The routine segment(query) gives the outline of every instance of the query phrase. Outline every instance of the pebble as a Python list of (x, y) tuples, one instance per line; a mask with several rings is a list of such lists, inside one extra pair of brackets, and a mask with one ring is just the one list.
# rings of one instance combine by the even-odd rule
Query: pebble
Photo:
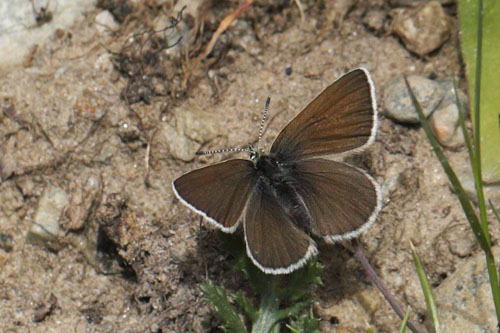
[[(464, 138), (459, 119), (459, 108), (457, 107), (455, 93), (453, 85), (453, 81), (448, 79), (448, 80), (439, 81), (439, 83), (443, 89), (444, 95), (443, 99), (437, 109), (433, 113), (430, 119), (433, 131), (441, 145), (451, 149), (455, 149), (464, 145)], [(467, 95), (462, 90), (457, 89), (458, 98), (462, 108), (464, 119), (468, 117), (469, 113), (468, 100)]]
[(116, 31), (119, 29), (119, 24), (115, 21), (113, 16), (109, 11), (105, 10), (97, 14), (95, 18), (96, 28), (99, 33), (104, 33)]
[(463, 258), (469, 257), (473, 252), (479, 246), (477, 240), (472, 232), (468, 223), (464, 221), (463, 224), (455, 224), (447, 228), (447, 229), (443, 236), (448, 245), (448, 248), (451, 254)]
[(185, 134), (190, 139), (202, 144), (214, 139), (221, 132), (220, 121), (210, 113), (202, 111), (188, 111), (179, 109), (175, 112), (177, 132)]
[(60, 231), (59, 220), (63, 210), (69, 202), (69, 195), (62, 189), (52, 185), (48, 185), (40, 198), (36, 212), (34, 216), (34, 222), (29, 231), (26, 237), (28, 243), (44, 246), (56, 251), (62, 247), (57, 240)]
[(9, 234), (4, 233), (0, 233), (0, 249), (4, 250), (6, 252), (11, 252), (15, 244), (13, 237)]
[(199, 150), (200, 145), (197, 143), (191, 140), (183, 134), (179, 133), (173, 126), (167, 123), (163, 123), (159, 128), (158, 132), (155, 136), (156, 146), (160, 151), (160, 155), (162, 150), (166, 150), (173, 158), (188, 162), (192, 161), (195, 157), (195, 152)]
[[(440, 106), (445, 106), (449, 104), (456, 104), (456, 100), (453, 82), (451, 79), (446, 79), (438, 81), (442, 88), (444, 92), (444, 96)], [(457, 88), (458, 97), (466, 117), (469, 113), (468, 100), (467, 96), (461, 89)]]
[(445, 42), (450, 38), (450, 26), (449, 19), (438, 1), (431, 1), (423, 6), (413, 9), (395, 9), (392, 13), (393, 17), (392, 32), (401, 38), (407, 49), (421, 56), (426, 55), (440, 47)]
[(355, 5), (357, 1), (351, 0), (336, 0), (338, 1), (326, 2), (329, 4), (327, 8), (328, 16), (328, 20), (331, 20), (336, 26), (340, 26), (344, 20), (344, 19), (349, 12)]
[(430, 119), (431, 127), (440, 144), (448, 148), (454, 149), (464, 145), (464, 138), (462, 129), (459, 120), (459, 110), (456, 104), (448, 104), (447, 106), (437, 109), (432, 115)]
[[(416, 124), (419, 123), (418, 115), (414, 107), (409, 93), (404, 81), (403, 76), (398, 76), (389, 82), (385, 89), (383, 100), (385, 108), (385, 115), (400, 123)], [(440, 84), (421, 76), (411, 75), (407, 77), (411, 88), (421, 106), (423, 113), (427, 118), (433, 112), (443, 99), (444, 92)]]
[(87, 176), (82, 174), (80, 177), (76, 177), (69, 186), (68, 192), (71, 193), (70, 204), (66, 206), (60, 218), (59, 225), (65, 230), (78, 230), (83, 228), (93, 204), (94, 204), (101, 188), (100, 179), (94, 175)]
[[(441, 327), (443, 332), (496, 332), (497, 325), (495, 311), (484, 256), (482, 251), (459, 265), (456, 271), (434, 290)], [(496, 259), (500, 254), (500, 247), (494, 247), (493, 252)]]
[(373, 9), (368, 11), (363, 19), (363, 22), (365, 26), (374, 31), (379, 32), (384, 31), (384, 28), (386, 20), (386, 12), (382, 10), (377, 9)]
[[(475, 182), (470, 163), (468, 158), (463, 164), (458, 166), (454, 165), (453, 166), (457, 176), (460, 181), (465, 192), (471, 201), (477, 204), (477, 198), (475, 186)], [(487, 205), (488, 209), (491, 207), (488, 203), (488, 200), (492, 202), (493, 205), (499, 212), (500, 208), (500, 184), (496, 183), (491, 184), (483, 184), (483, 191)], [(451, 182), (450, 185), (451, 188)]]

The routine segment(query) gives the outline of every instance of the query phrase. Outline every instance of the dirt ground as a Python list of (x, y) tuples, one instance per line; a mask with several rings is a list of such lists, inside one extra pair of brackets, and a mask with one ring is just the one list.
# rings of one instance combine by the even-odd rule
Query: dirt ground
[[(271, 96), (269, 127), (264, 136), (267, 148), (283, 125), (343, 72), (363, 65), (373, 74), (381, 115), (376, 141), (366, 154), (352, 160), (368, 170), (386, 190), (383, 209), (375, 225), (361, 237), (369, 260), (403, 305), (411, 305), (416, 321), (426, 318), (426, 308), (410, 252), (409, 241), (414, 241), (434, 287), (453, 273), (463, 260), (478, 251), (459, 205), (419, 126), (402, 126), (384, 117), (382, 99), (385, 85), (396, 75), (414, 73), (440, 79), (455, 73), (466, 87), (458, 47), (456, 8), (454, 4), (444, 6), (452, 24), (452, 37), (439, 49), (423, 59), (409, 52), (398, 38), (384, 30), (375, 32), (362, 22), (368, 10), (380, 9), (387, 24), (391, 7), (381, 0), (357, 2), (343, 15), (328, 22), (330, 13), (324, 2), (302, 1), (306, 13), (303, 21), (294, 1), (256, 2), (221, 37), (210, 56), (191, 72), (185, 88), (182, 84), (190, 62), (208, 42), (220, 21), (237, 7), (237, 1), (225, 1), (205, 7), (205, 16), (187, 18), (183, 32), (203, 21), (203, 30), (156, 57), (145, 47), (139, 51), (130, 35), (145, 31), (156, 16), (177, 16), (171, 7), (147, 7), (155, 1), (144, 1), (143, 8), (129, 15), (115, 33), (98, 33), (93, 19), (102, 9), (87, 14), (88, 19), (66, 31), (60, 31), (36, 52), (29, 67), (16, 69), (0, 78), (2, 108), (16, 113), (0, 113), (1, 153), (13, 163), (2, 165), (0, 233), (12, 236), (12, 250), (0, 249), (0, 332), (194, 332), (217, 331), (218, 324), (197, 286), (208, 279), (234, 290), (247, 289), (245, 278), (224, 265), (230, 255), (223, 251), (213, 229), (178, 203), (171, 190), (171, 181), (191, 169), (229, 157), (215, 154), (185, 162), (175, 157), (163, 134), (167, 123), (182, 137), (188, 131), (180, 121), (185, 113), (206, 118), (210, 131), (198, 138), (186, 140), (194, 149), (237, 147), (255, 141), (266, 96)], [(324, 265), (323, 286), (314, 293), (314, 309), (325, 332), (335, 329), (344, 332), (360, 332), (372, 327), (381, 332), (396, 331), (400, 320), (367, 278), (349, 248), (320, 244), (319, 261)], [(85, 200), (70, 203), (92, 202), (83, 213), (85, 225), (64, 226), (55, 246), (38, 246), (26, 241), (41, 197), (48, 186), (60, 187), (71, 197), (82, 188)], [(467, 160), (464, 149), (446, 152), (454, 165), (463, 165)], [(51, 293), (57, 298), (52, 310), (38, 322), (34, 318), (50, 301)], [(458, 240), (471, 250), (455, 252), (450, 244)], [(86, 198), (88, 179), (96, 180), (94, 190)]]

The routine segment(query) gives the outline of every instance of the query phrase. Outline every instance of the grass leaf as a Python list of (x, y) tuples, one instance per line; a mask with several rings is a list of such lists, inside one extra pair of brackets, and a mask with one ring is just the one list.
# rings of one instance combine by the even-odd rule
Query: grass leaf
[(424, 270), (423, 265), (417, 253), (412, 242), (410, 242), (413, 257), (422, 288), (427, 306), (429, 312), (431, 316), (435, 332), (435, 333), (439, 333), (441, 332), (439, 319), (437, 311), (437, 307), (435, 301), (429, 281)]
[(403, 319), (403, 321), (400, 328), (399, 333), (404, 333), (406, 329), (408, 323), (410, 312), (410, 307), (408, 306), (406, 313)]

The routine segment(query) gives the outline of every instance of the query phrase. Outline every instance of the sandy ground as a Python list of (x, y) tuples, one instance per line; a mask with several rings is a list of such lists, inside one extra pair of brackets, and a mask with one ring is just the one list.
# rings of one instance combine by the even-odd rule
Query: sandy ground
[[(185, 162), (173, 158), (161, 136), (155, 135), (166, 123), (176, 127), (182, 113), (206, 113), (213, 130), (201, 147), (207, 149), (239, 146), (255, 141), (266, 96), (272, 96), (269, 127), (264, 136), (267, 148), (282, 126), (320, 92), (344, 72), (363, 65), (372, 73), (380, 108), (385, 85), (394, 75), (416, 73), (441, 79), (454, 72), (464, 82), (458, 47), (455, 6), (445, 7), (454, 27), (451, 39), (425, 59), (408, 52), (395, 36), (370, 30), (362, 22), (367, 11), (374, 8), (390, 12), (380, 1), (364, 1), (350, 8), (341, 22), (327, 24), (325, 8), (305, 1), (306, 15), (303, 23), (294, 2), (257, 3), (226, 31), (211, 56), (192, 72), (186, 90), (181, 86), (186, 57), (174, 49), (161, 65), (146, 66), (150, 74), (155, 67), (159, 73), (152, 82), (153, 92), (127, 95), (129, 104), (122, 98), (125, 87), (136, 93), (135, 81), (116, 69), (126, 61), (114, 62), (110, 51), (119, 52), (130, 34), (146, 30), (139, 15), (122, 24), (121, 29), (113, 33), (98, 33), (93, 19), (100, 10), (88, 13), (88, 19), (66, 31), (58, 31), (49, 42), (39, 47), (29, 67), (15, 69), (0, 78), (2, 109), (14, 104), (17, 120), (0, 113), (2, 151), (17, 161), (0, 185), (3, 201), (0, 217), (0, 233), (12, 236), (12, 251), (0, 250), (0, 332), (136, 332), (215, 331), (219, 322), (214, 318), (197, 285), (209, 278), (234, 290), (247, 288), (243, 277), (224, 266), (229, 255), (222, 250), (213, 229), (178, 203), (171, 190), (171, 181), (183, 173), (228, 156), (214, 155)], [(352, 161), (368, 169), (381, 184), (396, 182), (385, 198), (383, 210), (374, 226), (361, 238), (371, 262), (403, 305), (411, 304), (416, 319), (425, 318), (425, 305), (409, 248), (410, 239), (417, 247), (434, 287), (453, 272), (465, 257), (478, 252), (460, 207), (420, 127), (398, 125), (382, 116), (376, 141), (369, 151)], [(343, 332), (365, 331), (370, 326), (385, 332), (395, 331), (400, 321), (366, 276), (350, 250), (343, 247), (320, 244), (319, 261), (324, 264), (323, 286), (315, 292), (315, 312), (324, 320), (323, 329), (327, 332), (335, 321)], [(48, 185), (59, 187), (72, 194), (90, 179), (97, 179), (97, 208), (77, 231), (65, 231), (56, 250), (29, 244), (26, 240), (42, 193)], [(222, 18), (238, 5), (234, 0), (207, 9), (203, 35), (194, 42), (204, 46)], [(52, 292), (57, 300), (54, 310), (38, 323), (33, 319), (40, 306), (47, 303)], [(114, 249), (94, 258), (95, 236), (103, 232), (107, 238), (99, 244), (113, 244)], [(455, 166), (467, 161), (463, 149), (446, 152)], [(145, 156), (150, 146), (150, 170), (145, 183)], [(150, 19), (159, 13), (145, 8), (141, 15)], [(457, 241), (469, 251), (453, 251)], [(191, 141), (197, 150), (201, 143)], [(96, 225), (97, 220), (102, 231), (95, 231)]]

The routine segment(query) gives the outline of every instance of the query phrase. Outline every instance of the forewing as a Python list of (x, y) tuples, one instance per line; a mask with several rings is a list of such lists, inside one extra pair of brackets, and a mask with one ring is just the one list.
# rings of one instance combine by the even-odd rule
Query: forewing
[(361, 150), (373, 142), (376, 133), (377, 117), (375, 93), (374, 86), (369, 74), (365, 69), (359, 68), (344, 75), (327, 88), (317, 97), (282, 130), (272, 145), (271, 151), (281, 162), (292, 161), (355, 150)]
[(379, 187), (375, 180), (363, 171), (347, 164), (321, 159), (310, 160), (297, 162), (295, 166), (298, 181), (293, 186), (303, 200), (311, 218), (311, 231), (331, 243), (356, 237), (368, 228), (375, 220), (381, 208), (381, 197)]
[(262, 186), (257, 186), (249, 201), (246, 211), (244, 220), (245, 232), (245, 237), (248, 255), (259, 268), (266, 273), (271, 274), (282, 274), (289, 273), (303, 266), (311, 256), (315, 255), (317, 251), (314, 241), (302, 231), (295, 226), (286, 212), (269, 190)]
[(256, 182), (255, 168), (250, 160), (234, 159), (192, 171), (180, 177), (173, 182), (173, 188), (174, 192), (181, 202), (191, 209), (205, 217), (208, 221), (214, 224), (223, 231), (231, 233), (235, 231), (250, 194), (252, 192)]

